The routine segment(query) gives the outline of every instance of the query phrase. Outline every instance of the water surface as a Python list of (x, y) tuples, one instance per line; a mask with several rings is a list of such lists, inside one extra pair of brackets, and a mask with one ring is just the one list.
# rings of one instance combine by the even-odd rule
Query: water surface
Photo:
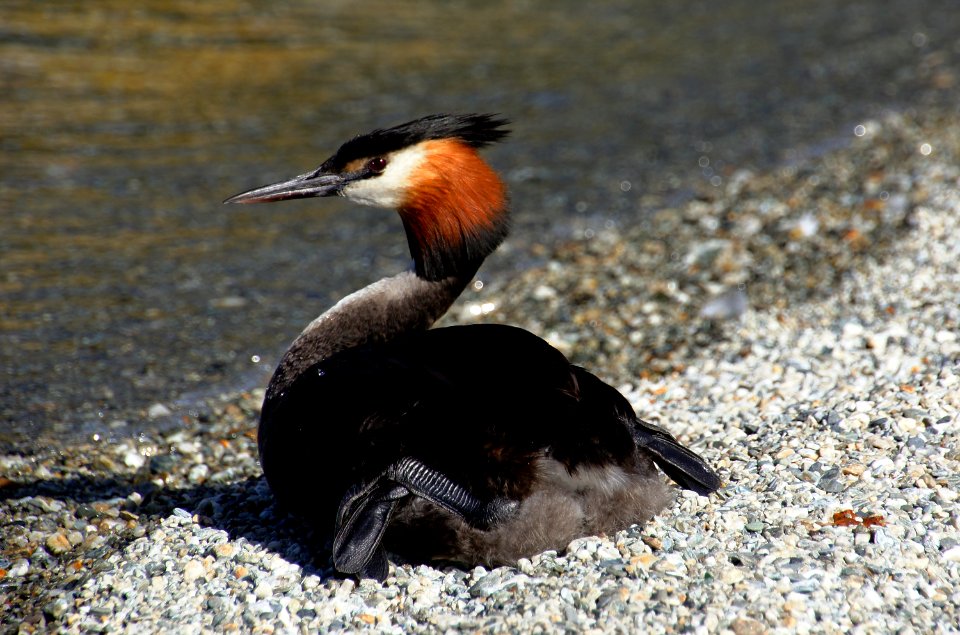
[(344, 293), (408, 264), (398, 220), (381, 211), (358, 209), (340, 201), (303, 201), (271, 206), (222, 207), (220, 200), (239, 191), (310, 170), (353, 134), (434, 112), (499, 111), (513, 120), (514, 136), (487, 154), (508, 179), (517, 221), (512, 239), (480, 274), (492, 283), (530, 261), (533, 244), (565, 236), (576, 228), (635, 222), (649, 211), (652, 192), (679, 200), (704, 187), (721, 187), (733, 170), (784, 163), (849, 139), (856, 124), (886, 111), (954, 100), (960, 14), (948, 0), (725, 2), (478, 2), (428, 3), (226, 0), (199, 3), (173, 0), (74, 2), (7, 0), (0, 10), (0, 416), (6, 442), (101, 432), (132, 434), (159, 423), (143, 416), (151, 404), (164, 403), (174, 418), (193, 409), (197, 396), (262, 385), (284, 346), (305, 323)]

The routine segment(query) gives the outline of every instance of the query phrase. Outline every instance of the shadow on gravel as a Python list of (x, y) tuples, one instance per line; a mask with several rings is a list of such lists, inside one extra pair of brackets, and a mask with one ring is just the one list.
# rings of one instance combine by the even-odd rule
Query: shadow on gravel
[[(115, 568), (107, 557), (143, 536), (149, 537), (170, 515), (195, 519), (200, 526), (225, 531), (231, 541), (243, 540), (266, 549), (301, 567), (304, 575), (316, 575), (325, 580), (335, 576), (329, 561), (329, 541), (310, 525), (276, 509), (265, 481), (261, 476), (227, 484), (202, 485), (178, 489), (158, 486), (142, 474), (128, 476), (88, 476), (43, 480), (0, 487), (0, 513), (4, 528), (0, 561), (0, 606), (6, 606), (0, 617), (0, 633), (17, 633), (24, 624), (40, 630), (59, 621), (50, 601), (62, 593), (70, 595), (88, 580)], [(78, 545), (56, 556), (48, 546), (31, 541), (26, 546), (12, 545), (9, 529), (18, 525), (28, 527), (49, 526), (52, 533), (79, 522), (95, 525), (114, 519), (113, 524), (126, 521), (127, 527), (100, 532), (107, 542), (91, 548)], [(8, 576), (5, 568), (22, 559), (30, 561), (26, 575)], [(212, 555), (208, 546), (193, 556)], [(45, 516), (50, 520), (38, 522), (29, 516)]]
[[(17, 498), (25, 501), (19, 505), (34, 507), (35, 513), (72, 513), (79, 519), (92, 523), (108, 518), (127, 518), (131, 527), (111, 534), (108, 541), (113, 549), (120, 548), (143, 535), (148, 535), (164, 519), (172, 515), (179, 515), (196, 519), (201, 526), (225, 531), (231, 540), (243, 539), (267, 549), (302, 567), (305, 575), (315, 574), (323, 578), (331, 577), (332, 569), (328, 562), (329, 541), (308, 523), (276, 509), (267, 485), (262, 477), (250, 478), (234, 483), (219, 485), (202, 485), (186, 488), (164, 488), (138, 474), (127, 477), (78, 477), (44, 480), (0, 488), (0, 503), (9, 508), (17, 504)], [(64, 554), (65, 558), (94, 560), (102, 548), (86, 553), (79, 547)], [(47, 499), (52, 499), (66, 504), (63, 511), (55, 510)], [(103, 570), (94, 562), (90, 562), (92, 571)], [(139, 503), (134, 502), (133, 493), (142, 497)], [(145, 534), (133, 529), (138, 526), (144, 527)]]

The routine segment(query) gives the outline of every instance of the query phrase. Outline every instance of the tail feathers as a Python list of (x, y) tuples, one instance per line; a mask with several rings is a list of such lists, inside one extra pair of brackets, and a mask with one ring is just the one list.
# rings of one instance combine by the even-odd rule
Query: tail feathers
[(700, 456), (683, 446), (671, 435), (663, 429), (648, 423), (638, 420), (634, 430), (637, 444), (648, 452), (656, 465), (681, 487), (705, 496), (719, 489), (722, 483), (719, 477), (713, 470)]

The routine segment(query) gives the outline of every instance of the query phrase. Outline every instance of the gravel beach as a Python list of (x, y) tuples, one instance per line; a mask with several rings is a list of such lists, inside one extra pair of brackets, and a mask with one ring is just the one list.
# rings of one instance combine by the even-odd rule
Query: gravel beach
[(255, 428), (262, 393), (226, 396), (169, 434), (59, 446), (54, 442), (0, 457), (0, 621), (4, 632), (390, 632), (730, 632), (923, 633), (960, 631), (960, 439), (960, 124), (952, 113), (898, 114), (862, 123), (848, 146), (766, 172), (731, 171), (678, 209), (638, 192), (637, 205), (661, 210), (636, 226), (588, 229), (566, 244), (538, 248), (542, 264), (511, 280), (470, 289), (443, 322), (501, 321), (530, 328), (622, 390), (643, 418), (666, 427), (717, 467), (727, 486), (709, 498), (685, 492), (654, 521), (613, 535), (578, 539), (561, 553), (547, 552), (495, 570), (393, 565), (384, 584), (331, 577), (327, 561), (313, 557), (320, 540), (296, 520), (276, 515), (256, 461)]

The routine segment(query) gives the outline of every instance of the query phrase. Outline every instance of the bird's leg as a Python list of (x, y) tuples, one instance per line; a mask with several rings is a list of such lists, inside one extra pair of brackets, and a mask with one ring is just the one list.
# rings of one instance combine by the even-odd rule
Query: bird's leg
[(455, 514), (474, 527), (481, 529), (488, 529), (513, 514), (519, 503), (505, 498), (498, 498), (485, 502), (480, 501), (463, 487), (440, 472), (425, 465), (417, 459), (410, 457), (404, 457), (387, 468), (385, 474), (394, 481), (404, 486), (412, 493), (428, 500)]
[(380, 543), (396, 504), (402, 499), (412, 494), (431, 501), (461, 518), (469, 524), (480, 529), (488, 529), (512, 515), (518, 506), (517, 502), (502, 497), (483, 503), (465, 489), (440, 472), (428, 467), (413, 457), (404, 457), (389, 466), (376, 478), (368, 484), (351, 488), (341, 502), (338, 512), (333, 547), (334, 566), (341, 572), (382, 579), (387, 575), (386, 560)]

